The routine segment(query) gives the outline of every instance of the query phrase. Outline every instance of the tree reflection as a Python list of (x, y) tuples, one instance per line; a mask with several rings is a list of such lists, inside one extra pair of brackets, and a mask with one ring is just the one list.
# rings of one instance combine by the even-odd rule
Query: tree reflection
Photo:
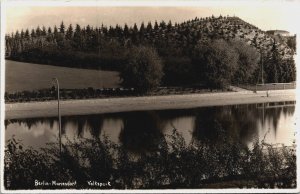
[(276, 135), (279, 120), (282, 114), (286, 116), (294, 114), (295, 106), (287, 106), (272, 108), (274, 107), (267, 106), (267, 104), (253, 104), (251, 105), (242, 105), (207, 108), (201, 108), (196, 111), (195, 130), (194, 128), (193, 135), (194, 141), (205, 142), (209, 141), (213, 143), (217, 143), (220, 135), (219, 132), (219, 128), (223, 128), (225, 130), (223, 135), (227, 136), (228, 141), (241, 142), (247, 144), (253, 141), (253, 139), (258, 137), (259, 123), (263, 128), (270, 125)]
[(119, 137), (121, 142), (124, 146), (126, 148), (133, 151), (155, 150), (160, 143), (165, 141), (164, 136), (161, 131), (160, 119), (157, 114), (153, 111), (149, 111), (147, 112), (134, 112), (126, 114), (123, 119), (124, 125), (122, 129)]
[(77, 128), (77, 133), (78, 137), (83, 137), (83, 135), (84, 127), (87, 121), (86, 120), (84, 117), (78, 117), (75, 119), (75, 123), (76, 122), (78, 127)]
[(102, 115), (92, 115), (88, 117), (87, 118), (87, 126), (90, 130), (91, 134), (94, 138), (99, 138), (100, 136), (101, 130), (103, 126), (103, 119)]

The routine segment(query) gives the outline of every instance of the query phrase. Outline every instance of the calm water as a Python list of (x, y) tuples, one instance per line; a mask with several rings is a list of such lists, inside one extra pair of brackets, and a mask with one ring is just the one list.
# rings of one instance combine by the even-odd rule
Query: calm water
[[(214, 141), (218, 132), (221, 128), (225, 130), (225, 134), (233, 141), (239, 141), (250, 146), (256, 139), (263, 140), (265, 136), (265, 142), (273, 144), (280, 144), (291, 145), (295, 139), (295, 133), (296, 129), (294, 116), (295, 108), (294, 102), (285, 102), (287, 103), (265, 104), (237, 105), (233, 106), (210, 107), (182, 110), (168, 110), (152, 111), (130, 112), (107, 114), (62, 117), (62, 125), (63, 143), (67, 138), (72, 141), (82, 138), (98, 138), (103, 139), (103, 135), (115, 143), (122, 144), (129, 150), (136, 151), (149, 150), (154, 149), (158, 142), (167, 140), (165, 135), (171, 134), (174, 128), (178, 130), (183, 136), (187, 144), (197, 141), (206, 140)], [(5, 120), (6, 132), (5, 134), (6, 140), (10, 138), (14, 135), (16, 139), (20, 139), (25, 146), (31, 146), (35, 148), (46, 146), (46, 143), (57, 141), (58, 133), (58, 127), (57, 118), (39, 118), (29, 119), (18, 120)]]

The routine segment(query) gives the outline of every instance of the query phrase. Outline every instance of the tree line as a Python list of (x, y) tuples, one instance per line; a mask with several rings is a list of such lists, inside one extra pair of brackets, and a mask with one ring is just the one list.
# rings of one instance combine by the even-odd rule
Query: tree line
[[(13, 60), (62, 66), (120, 71), (125, 86), (149, 89), (162, 85), (187, 85), (204, 84), (212, 88), (222, 88), (231, 83), (285, 82), (295, 81), (295, 63), (292, 57), (285, 58), (279, 51), (280, 44), (273, 40), (272, 50), (262, 49), (258, 50), (255, 46), (247, 44), (243, 39), (236, 37), (238, 29), (245, 28), (257, 31), (257, 27), (251, 25), (237, 18), (231, 17), (213, 17), (197, 18), (181, 23), (164, 22), (166, 21), (142, 23), (138, 28), (137, 23), (132, 26), (124, 25), (93, 27), (89, 25), (82, 27), (78, 24), (66, 26), (63, 21), (58, 27), (38, 27), (29, 31), (28, 29), (19, 31), (6, 36), (6, 57)], [(262, 71), (265, 76), (264, 80), (258, 80)]]

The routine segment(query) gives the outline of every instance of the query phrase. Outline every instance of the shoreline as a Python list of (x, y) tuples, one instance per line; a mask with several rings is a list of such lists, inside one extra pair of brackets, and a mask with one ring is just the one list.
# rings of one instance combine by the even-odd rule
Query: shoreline
[[(202, 107), (245, 104), (265, 103), (269, 102), (296, 101), (296, 89), (292, 89), (288, 90), (270, 90), (268, 98), (265, 91), (259, 91), (255, 93), (249, 91), (231, 92), (196, 94), (192, 94), (157, 96), (130, 97), (122, 98), (85, 99), (60, 101), (61, 116), (94, 114), (139, 111), (173, 109), (185, 109)], [(38, 117), (53, 117), (57, 116), (57, 101), (53, 100), (54, 101), (38, 102), (13, 103), (5, 104), (5, 119), (37, 118)]]

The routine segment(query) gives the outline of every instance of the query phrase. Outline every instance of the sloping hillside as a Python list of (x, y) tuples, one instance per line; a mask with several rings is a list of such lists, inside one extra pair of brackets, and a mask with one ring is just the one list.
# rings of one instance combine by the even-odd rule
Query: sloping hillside
[[(83, 27), (77, 24), (67, 26), (62, 22), (59, 27), (49, 28), (39, 26), (35, 29), (29, 30), (20, 30), (10, 35), (6, 35), (6, 56), (8, 59), (25, 62), (71, 67), (121, 71), (122, 67), (128, 63), (128, 57), (133, 47), (139, 46), (154, 47), (164, 64), (164, 84), (189, 84), (194, 83), (199, 76), (199, 72), (194, 71), (199, 65), (194, 59), (193, 55), (199, 46), (204, 45), (209, 45), (214, 41), (225, 40), (228, 44), (243, 43), (239, 45), (245, 48), (244, 44), (256, 53), (251, 52), (253, 58), (259, 59), (263, 57), (265, 82), (289, 82), (295, 80), (295, 66), (293, 58), (296, 50), (295, 37), (289, 37), (276, 36), (261, 30), (252, 24), (250, 24), (237, 17), (225, 17), (221, 16), (217, 17), (197, 18), (180, 23), (174, 23), (167, 21), (142, 23), (139, 27), (135, 24), (133, 26), (123, 25), (93, 27), (88, 25)], [(256, 78), (256, 83), (264, 81), (262, 80), (258, 81), (260, 65), (253, 61), (243, 66), (239, 64), (245, 70), (250, 63), (253, 63), (252, 70), (252, 83)], [(238, 54), (239, 49), (235, 50)], [(202, 66), (206, 63), (202, 62)]]
[(73, 27), (67, 29), (62, 22), (60, 28), (54, 27), (54, 30), (50, 26), (49, 29), (38, 27), (30, 32), (27, 30), (21, 30), (11, 35), (6, 35), (6, 56), (9, 57), (32, 47), (59, 47), (65, 50), (76, 50), (90, 53), (94, 53), (102, 51), (106, 49), (106, 53), (109, 46), (112, 51), (116, 47), (129, 46), (133, 44), (150, 44), (158, 46), (176, 47), (181, 48), (187, 46), (195, 45), (199, 41), (206, 41), (210, 39), (215, 39), (222, 38), (227, 40), (230, 39), (242, 40), (262, 51), (270, 51), (275, 41), (280, 53), (285, 58), (290, 58), (295, 52), (287, 45), (287, 41), (276, 41), (275, 37), (259, 29), (255, 26), (244, 21), (237, 17), (213, 17), (198, 18), (174, 25), (169, 21), (168, 25), (164, 20), (159, 23), (155, 22), (154, 26), (150, 23), (146, 25), (142, 24), (139, 28), (135, 25), (133, 27), (123, 26), (109, 27), (103, 26), (94, 28), (90, 26), (81, 28), (78, 24), (73, 31)]
[(287, 45), (287, 41), (279, 41), (278, 39), (253, 25), (248, 23), (237, 17), (221, 17), (196, 18), (192, 20), (176, 25), (169, 31), (161, 27), (156, 31), (154, 37), (162, 36), (166, 42), (170, 37), (179, 44), (184, 45), (188, 42), (206, 41), (210, 39), (216, 39), (220, 38), (228, 40), (229, 39), (241, 40), (256, 48), (258, 51), (267, 52), (271, 51), (272, 47), (274, 43), (278, 46), (279, 52), (283, 58), (291, 58), (294, 54), (294, 50)]

